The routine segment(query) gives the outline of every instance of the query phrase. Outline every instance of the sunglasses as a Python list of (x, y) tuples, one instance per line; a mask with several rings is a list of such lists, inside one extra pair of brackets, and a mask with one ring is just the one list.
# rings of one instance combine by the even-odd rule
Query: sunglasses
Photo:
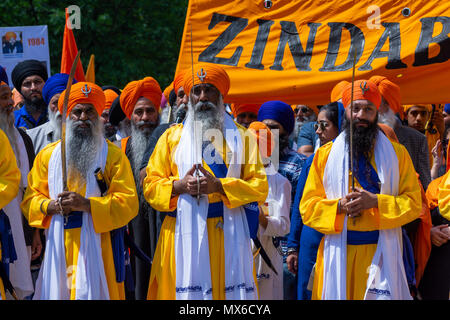
[(309, 110), (310, 109), (306, 107), (303, 107), (295, 109), (295, 112), (298, 113), (299, 109), (300, 111), (301, 109), (302, 113), (307, 113)]
[(328, 122), (322, 121), (318, 123), (315, 123), (314, 126), (314, 130), (317, 131), (319, 127), (323, 132), (330, 124)]

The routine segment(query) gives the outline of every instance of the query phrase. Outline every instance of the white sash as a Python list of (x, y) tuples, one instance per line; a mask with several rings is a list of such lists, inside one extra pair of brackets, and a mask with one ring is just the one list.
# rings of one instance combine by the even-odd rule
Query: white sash
[[(176, 299), (212, 299), (212, 289), (208, 239), (208, 235), (206, 223), (209, 203), (206, 195), (202, 196), (198, 205), (196, 199), (187, 194), (181, 194), (178, 199), (175, 232), (176, 290)], [(228, 209), (224, 204), (224, 222), (223, 226), (224, 238), (226, 299), (256, 299), (256, 288), (253, 276), (253, 261), (249, 231), (244, 209), (240, 207), (233, 209)], [(191, 169), (194, 163), (201, 163), (202, 158), (201, 151), (201, 143), (197, 144), (197, 148), (193, 147), (194, 125), (189, 113), (175, 153), (175, 161), (177, 165), (180, 178), (185, 176), (186, 172)], [(232, 153), (232, 157), (228, 169), (227, 177), (240, 177), (243, 152), (242, 139), (238, 130), (231, 117), (226, 114), (224, 124), (226, 142)]]
[[(22, 213), (20, 208), (20, 204), (23, 198), (23, 189), (19, 187), (19, 191), (16, 197), (6, 206), (3, 209), (10, 221), (14, 244), (17, 256), (17, 260), (10, 264), (10, 280), (20, 300), (33, 293), (34, 289), (32, 280), (30, 267), (31, 259), (31, 253), (26, 244), (23, 230)], [(17, 141), (20, 163), (21, 181), (20, 186), (27, 187), (27, 177), (29, 170), (29, 163), (28, 154), (21, 134), (15, 128), (16, 141)]]
[[(75, 299), (80, 300), (109, 300), (109, 293), (103, 263), (100, 234), (96, 233), (94, 229), (91, 214), (83, 212), (79, 251), (76, 269), (73, 270), (76, 278), (75, 283), (76, 290)], [(71, 268), (75, 266), (66, 266), (64, 235), (64, 219), (61, 215), (57, 214), (52, 216), (47, 236), (45, 255), (36, 284), (36, 291), (33, 300), (70, 300), (70, 293), (71, 279), (67, 279), (66, 268)], [(58, 194), (62, 192), (61, 161), (60, 142), (55, 148), (50, 159), (48, 169), (48, 184), (51, 199), (55, 199)], [(95, 169), (99, 167), (104, 171), (108, 150), (107, 142), (103, 140), (101, 151), (87, 175), (86, 190), (86, 198), (100, 196), (100, 192), (93, 173)]]
[[(372, 261), (366, 287), (365, 299), (386, 299), (399, 300), (412, 299), (409, 292), (402, 257), (403, 253), (402, 248), (401, 228), (379, 230), (379, 237), (376, 251)], [(346, 299), (346, 287), (347, 257), (346, 253), (347, 235), (347, 216), (345, 216), (343, 233), (324, 235), (324, 251), (323, 256), (324, 262), (322, 300), (341, 300)], [(345, 131), (336, 138), (331, 149), (325, 169), (323, 182), (327, 198), (334, 199), (343, 197), (348, 193), (349, 161), (348, 148), (346, 144)], [(381, 132), (377, 137), (374, 149), (377, 171), (381, 184), (381, 194), (398, 195), (399, 179), (399, 165), (397, 156), (391, 143)]]

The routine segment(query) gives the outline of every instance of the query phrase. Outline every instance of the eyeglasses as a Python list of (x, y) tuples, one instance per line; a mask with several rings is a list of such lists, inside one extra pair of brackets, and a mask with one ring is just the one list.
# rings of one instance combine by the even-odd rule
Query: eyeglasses
[(315, 123), (314, 126), (314, 130), (317, 131), (319, 127), (323, 132), (330, 124), (328, 122), (322, 121), (318, 123)]

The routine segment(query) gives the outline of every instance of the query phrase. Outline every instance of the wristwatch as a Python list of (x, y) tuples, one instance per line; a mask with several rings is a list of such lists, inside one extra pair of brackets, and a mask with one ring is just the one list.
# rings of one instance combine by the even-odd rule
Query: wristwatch
[(287, 256), (290, 255), (290, 254), (295, 252), (296, 254), (298, 251), (298, 249), (296, 248), (291, 248), (293, 247), (287, 249), (287, 254), (286, 254)]

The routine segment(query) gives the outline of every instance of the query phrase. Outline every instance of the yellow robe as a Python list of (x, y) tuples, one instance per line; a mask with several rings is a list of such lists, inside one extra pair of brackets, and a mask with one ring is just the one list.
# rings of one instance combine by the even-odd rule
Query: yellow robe
[[(134, 180), (129, 161), (117, 146), (108, 141), (108, 153), (104, 173), (105, 180), (109, 187), (107, 194), (103, 197), (90, 197), (92, 219), (95, 231), (101, 234), (102, 257), (111, 301), (125, 298), (123, 282), (117, 284), (116, 280), (110, 235), (110, 231), (124, 226), (138, 214), (138, 200)], [(21, 207), (23, 213), (32, 227), (41, 228), (49, 228), (51, 217), (44, 215), (42, 211), (46, 212), (50, 200), (48, 184), (48, 166), (51, 155), (59, 141), (47, 146), (37, 155), (32, 168), (28, 176), (28, 186)], [(75, 299), (75, 270), (77, 263), (81, 228), (64, 229), (67, 276), (72, 285), (71, 290), (71, 299)], [(69, 179), (68, 189), (85, 196), (85, 184), (81, 185)]]
[[(183, 125), (179, 125), (170, 128), (160, 137), (146, 169), (147, 175), (144, 181), (144, 196), (154, 209), (163, 212), (171, 212), (177, 208), (178, 196), (171, 198), (173, 181), (179, 180), (178, 170), (174, 159), (175, 151), (180, 139)], [(264, 203), (268, 193), (268, 184), (266, 174), (260, 158), (258, 148), (250, 149), (246, 148), (246, 155), (256, 161), (251, 161), (252, 164), (243, 164), (241, 168), (241, 179), (233, 178), (220, 178), (226, 196), (216, 193), (208, 195), (209, 202), (213, 203), (221, 201), (229, 208), (235, 208), (251, 202)], [(174, 235), (176, 218), (166, 216), (162, 225), (152, 266), (149, 284), (148, 299), (169, 300), (175, 299), (175, 283), (176, 277)], [(210, 252), (210, 259), (213, 295), (214, 300), (225, 300), (225, 275), (223, 233), (222, 228), (215, 228), (218, 222), (223, 221), (223, 217), (207, 218), (208, 237)], [(224, 149), (215, 147), (227, 164)], [(203, 161), (203, 167), (212, 173), (211, 169)], [(241, 135), (245, 132), (244, 128), (238, 125)]]
[[(411, 159), (406, 149), (401, 145), (391, 141), (398, 158), (399, 166), (399, 192), (398, 196), (378, 194), (378, 208), (364, 210), (359, 218), (349, 218), (347, 225), (348, 230), (363, 231), (370, 231), (400, 227), (418, 218), (421, 211), (421, 191)], [(327, 199), (323, 184), (324, 171), (332, 145), (332, 141), (317, 150), (306, 183), (303, 195), (300, 204), (300, 210), (304, 224), (309, 226), (324, 234), (336, 234), (342, 232), (345, 214), (337, 214), (338, 199)], [(363, 299), (365, 291), (368, 274), (367, 270), (370, 265), (376, 249), (376, 243), (366, 245), (347, 245), (347, 299), (356, 300)], [(318, 251), (314, 280), (312, 299), (321, 299), (323, 279), (323, 238)], [(371, 164), (376, 169), (374, 156), (371, 157)], [(355, 178), (355, 186), (360, 186)]]
[(438, 204), (440, 213), (445, 219), (450, 220), (450, 169), (442, 178), (442, 180), (439, 186), (438, 193)]
[[(4, 132), (0, 129), (0, 143), (1, 147), (0, 158), (0, 208), (3, 208), (7, 205), (16, 197), (19, 190), (19, 185), (21, 177), (21, 174), (17, 164), (15, 155), (7, 137)], [(0, 293), (3, 300), (6, 298), (3, 283), (0, 278)], [(0, 262), (1, 260), (1, 243), (0, 245)]]

